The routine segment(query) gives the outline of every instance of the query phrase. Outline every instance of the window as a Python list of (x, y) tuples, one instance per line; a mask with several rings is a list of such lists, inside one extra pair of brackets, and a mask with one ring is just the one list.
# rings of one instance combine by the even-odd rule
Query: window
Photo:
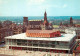
[(60, 36), (58, 35), (60, 34), (55, 34), (56, 37)]

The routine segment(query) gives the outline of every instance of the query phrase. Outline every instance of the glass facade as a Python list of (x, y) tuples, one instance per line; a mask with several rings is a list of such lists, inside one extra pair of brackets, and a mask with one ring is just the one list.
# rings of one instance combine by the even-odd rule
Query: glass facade
[(69, 49), (69, 44), (70, 46), (69, 42), (64, 42), (60, 41), (62, 42), (56, 41), (42, 41), (32, 40), (28, 40), (16, 39), (6, 39), (6, 45), (10, 45), (19, 46), (23, 46), (28, 47), (26, 46), (35, 47), (41, 47), (45, 48), (43, 47), (54, 48), (64, 48), (62, 49), (66, 48), (64, 49)]

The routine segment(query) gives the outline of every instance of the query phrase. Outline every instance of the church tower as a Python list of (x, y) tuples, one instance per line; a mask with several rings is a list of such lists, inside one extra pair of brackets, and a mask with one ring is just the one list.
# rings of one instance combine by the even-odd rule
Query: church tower
[(45, 10), (44, 17), (44, 21), (47, 21), (47, 14)]
[(60, 26), (64, 25), (62, 24), (64, 23), (60, 22)]
[(2, 27), (2, 22), (0, 20), (0, 30)]
[(28, 17), (23, 17), (23, 32), (26, 32), (26, 30), (28, 26)]
[(48, 26), (47, 15), (46, 11), (45, 10), (44, 17), (44, 23), (47, 27)]
[(42, 30), (48, 30), (49, 28), (49, 24), (47, 20), (47, 14), (45, 10), (44, 16), (44, 20), (43, 25), (41, 25)]
[(71, 16), (70, 19), (70, 25), (73, 26), (73, 20)]
[(23, 21), (23, 25), (28, 26), (28, 17), (24, 17)]

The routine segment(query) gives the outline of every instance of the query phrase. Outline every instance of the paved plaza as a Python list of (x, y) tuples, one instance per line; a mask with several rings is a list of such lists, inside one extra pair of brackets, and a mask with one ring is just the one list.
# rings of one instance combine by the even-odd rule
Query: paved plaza
[(55, 53), (45, 52), (36, 51), (32, 51), (20, 50), (13, 50), (4, 48), (0, 48), (0, 52), (1, 56), (3, 55), (4, 56), (45, 56), (43, 55), (48, 56), (45, 54), (50, 54), (52, 56), (72, 56), (72, 54), (59, 53)]

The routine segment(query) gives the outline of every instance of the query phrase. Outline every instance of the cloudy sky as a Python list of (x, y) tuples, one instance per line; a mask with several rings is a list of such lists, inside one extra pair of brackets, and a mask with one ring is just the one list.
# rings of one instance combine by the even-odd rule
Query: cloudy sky
[(0, 16), (43, 16), (45, 11), (46, 9), (46, 11), (49, 17), (50, 16), (80, 16), (80, 0), (0, 0)]

